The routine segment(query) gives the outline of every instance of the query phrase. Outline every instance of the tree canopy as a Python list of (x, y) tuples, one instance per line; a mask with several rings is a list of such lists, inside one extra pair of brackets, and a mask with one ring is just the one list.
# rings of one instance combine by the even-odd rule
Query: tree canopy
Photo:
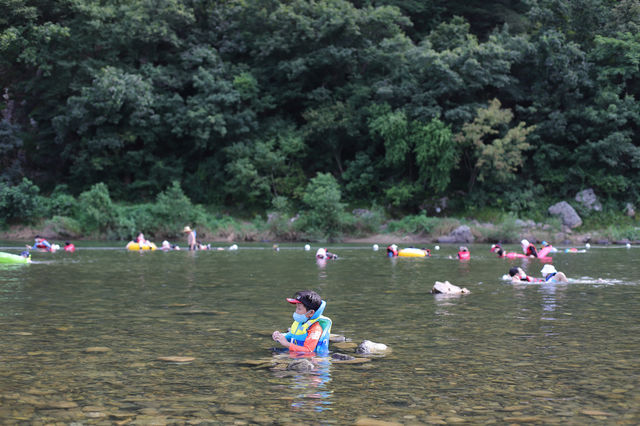
[[(494, 205), (500, 200), (517, 198), (524, 190), (564, 196), (590, 186), (613, 203), (638, 202), (640, 195), (640, 0), (421, 1), (403, 0), (128, 0), (0, 0), (0, 87), (2, 91), (0, 131), (0, 182), (18, 187), (26, 176), (46, 195), (62, 183), (71, 195), (79, 195), (102, 183), (116, 201), (151, 201), (178, 182), (191, 201), (260, 213), (283, 201), (302, 210), (310, 207), (311, 181), (340, 195), (330, 203), (375, 204), (415, 213), (433, 198), (446, 196), (477, 205)], [(527, 208), (521, 204), (505, 205), (505, 210)]]

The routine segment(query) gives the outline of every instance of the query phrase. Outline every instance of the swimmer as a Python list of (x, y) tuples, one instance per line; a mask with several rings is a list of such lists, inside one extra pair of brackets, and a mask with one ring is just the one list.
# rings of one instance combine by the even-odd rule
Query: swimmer
[(512, 267), (509, 271), (509, 275), (511, 278), (512, 282), (523, 282), (521, 281), (530, 282), (539, 282), (543, 280), (528, 276), (524, 270), (522, 268), (518, 267)]
[(496, 253), (498, 256), (499, 257), (505, 257), (506, 254), (504, 250), (499, 243), (497, 243), (492, 245), (490, 250), (492, 253)]
[(537, 258), (538, 256), (537, 250), (533, 244), (531, 244), (528, 240), (524, 239), (521, 242), (521, 244), (523, 251), (526, 256), (535, 257)]
[(469, 260), (470, 258), (470, 254), (469, 249), (465, 246), (460, 246), (457, 255), (458, 259), (463, 260)]
[(568, 282), (566, 275), (562, 272), (558, 272), (554, 266), (549, 264), (545, 264), (541, 271), (542, 276), (544, 277), (544, 281), (549, 283), (560, 282)]

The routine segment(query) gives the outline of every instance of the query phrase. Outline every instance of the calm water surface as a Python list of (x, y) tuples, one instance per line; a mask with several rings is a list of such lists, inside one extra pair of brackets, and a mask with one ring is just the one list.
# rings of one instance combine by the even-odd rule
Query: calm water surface
[[(554, 266), (576, 280), (568, 284), (514, 285), (501, 279), (511, 265), (523, 266), (531, 275), (539, 276), (540, 261), (496, 259), (484, 245), (471, 246), (472, 258), (467, 264), (448, 258), (457, 248), (447, 245), (428, 259), (386, 258), (384, 252), (361, 246), (329, 246), (341, 258), (321, 265), (299, 245), (283, 246), (279, 253), (260, 245), (240, 245), (238, 252), (132, 252), (80, 244), (76, 253), (33, 253), (33, 265), (0, 266), (0, 424), (78, 423), (87, 424), (278, 423), (349, 424), (362, 417), (406, 424), (501, 423), (640, 424), (640, 248), (593, 248), (585, 254), (554, 254)], [(316, 369), (310, 373), (283, 372), (267, 367), (284, 356), (272, 353), (271, 332), (289, 327), (293, 308), (283, 299), (306, 287), (316, 290), (327, 300), (326, 314), (333, 319), (333, 331), (357, 342), (367, 339), (388, 344), (393, 351), (368, 363), (349, 365), (316, 358)], [(471, 291), (470, 295), (450, 298), (432, 296), (429, 291), (435, 280), (448, 280)], [(191, 363), (172, 363), (157, 359), (169, 356), (194, 357)], [(5, 243), (3, 251), (18, 252), (18, 243)], [(352, 349), (338, 352), (355, 355)]]

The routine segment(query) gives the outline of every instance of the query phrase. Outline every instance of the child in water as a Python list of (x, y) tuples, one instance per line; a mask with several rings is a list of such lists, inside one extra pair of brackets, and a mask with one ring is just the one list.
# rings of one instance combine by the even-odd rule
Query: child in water
[(328, 351), (329, 339), (332, 324), (329, 318), (322, 315), (327, 303), (315, 292), (310, 290), (304, 290), (296, 293), (293, 298), (286, 298), (288, 302), (297, 306), (293, 315), (294, 321), (288, 333), (284, 334), (278, 331), (274, 331), (272, 335), (273, 340), (288, 348), (290, 352), (319, 353)]

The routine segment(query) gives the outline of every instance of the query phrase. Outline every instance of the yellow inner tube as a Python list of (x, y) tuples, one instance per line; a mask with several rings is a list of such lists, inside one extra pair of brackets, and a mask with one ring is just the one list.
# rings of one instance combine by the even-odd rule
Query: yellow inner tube
[(139, 243), (135, 242), (132, 241), (127, 244), (126, 248), (129, 250), (135, 251), (142, 250), (156, 250), (157, 246), (153, 243), (143, 244), (141, 247)]
[(425, 251), (421, 249), (413, 248), (407, 248), (399, 250), (398, 255), (400, 257), (426, 257), (427, 255)]

